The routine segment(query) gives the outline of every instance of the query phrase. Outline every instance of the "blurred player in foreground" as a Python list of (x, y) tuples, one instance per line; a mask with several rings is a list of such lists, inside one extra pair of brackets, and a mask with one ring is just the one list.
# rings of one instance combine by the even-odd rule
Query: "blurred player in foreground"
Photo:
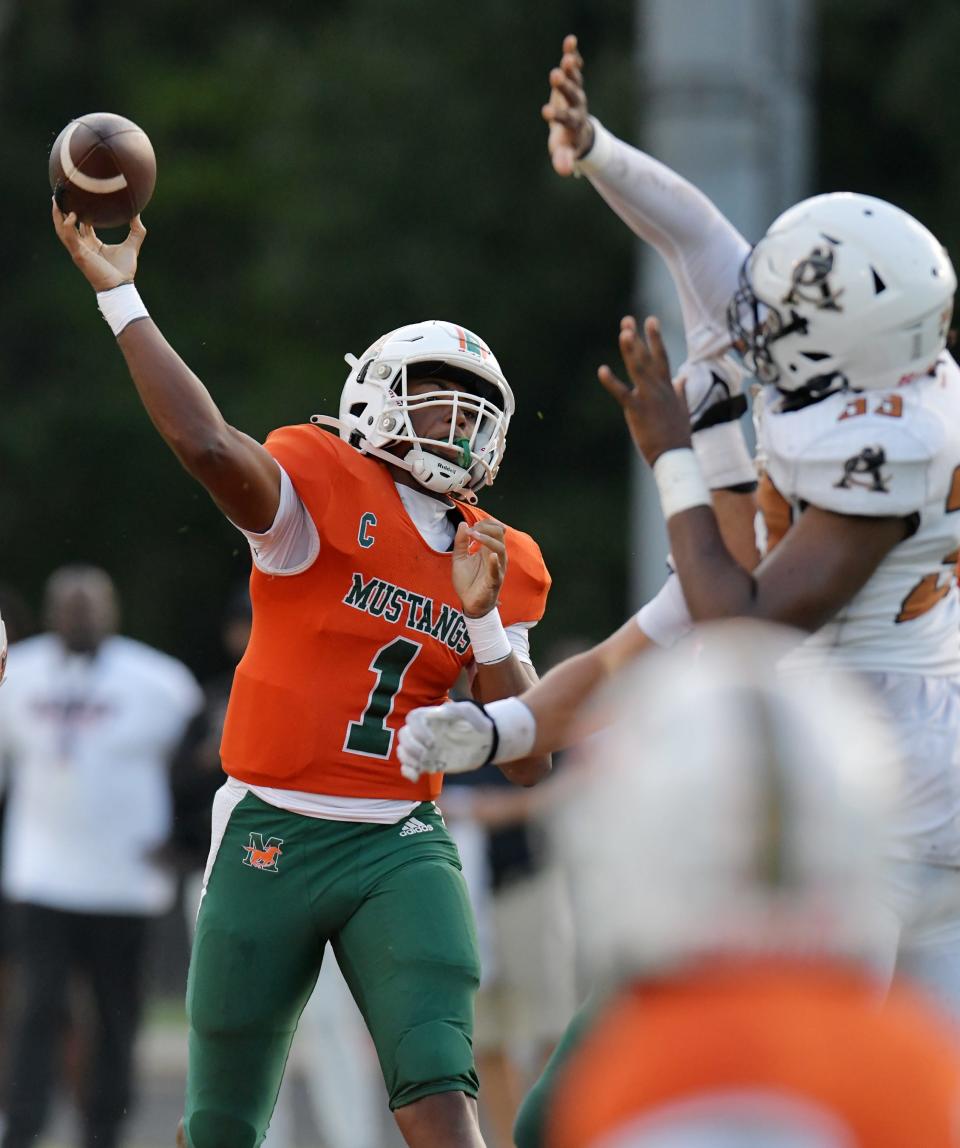
[(885, 946), (883, 868), (896, 785), (895, 738), (858, 682), (825, 664), (794, 675), (777, 675), (776, 664), (789, 647), (780, 631), (758, 623), (729, 621), (702, 628), (698, 648), (652, 652), (618, 683), (611, 727), (585, 748), (583, 767), (552, 816), (552, 841), (570, 879), (581, 954), (594, 981), (603, 987), (592, 1018), (556, 1078), (547, 1102), (547, 1148), (819, 1148), (945, 1146), (959, 1144), (960, 1056), (954, 1037), (929, 1003), (901, 984), (881, 1007), (882, 986), (870, 967)]
[[(920, 223), (890, 204), (864, 196), (837, 193), (803, 201), (775, 221), (753, 249), (700, 191), (655, 160), (612, 136), (588, 113), (576, 40), (568, 36), (560, 67), (551, 73), (552, 102), (545, 108), (553, 166), (563, 175), (582, 170), (621, 217), (664, 256), (678, 289), (692, 359), (737, 348), (764, 385), (756, 398), (760, 473), (758, 542), (765, 558), (753, 571), (720, 535), (711, 473), (747, 453), (735, 420), (692, 435), (688, 407), (675, 389), (655, 320), (648, 322), (646, 344), (631, 317), (622, 322), (619, 342), (631, 384), (601, 367), (600, 380), (621, 405), (638, 449), (655, 469), (676, 568), (670, 616), (645, 627), (645, 611), (595, 651), (554, 670), (533, 693), (481, 713), (476, 707), (411, 719), (414, 766), (444, 756), (458, 769), (563, 743), (581, 696), (655, 639), (668, 645), (698, 620), (743, 615), (789, 624), (809, 634), (794, 656), (800, 665), (820, 651), (863, 674), (894, 721), (907, 760), (886, 890), (901, 925), (891, 932), (887, 963), (909, 970), (960, 1018), (960, 605), (955, 576), (960, 525), (960, 368), (944, 350), (957, 278), (943, 248)], [(440, 728), (460, 717), (451, 739)]]
[[(397, 767), (393, 735), (411, 706), (440, 703), (465, 668), (478, 701), (519, 693), (533, 681), (527, 630), (541, 618), (550, 581), (536, 544), (475, 508), (476, 492), (493, 480), (502, 457), (514, 397), (494, 356), (478, 337), (455, 324), (429, 321), (391, 331), (351, 364), (336, 421), (337, 436), (310, 425), (281, 428), (262, 445), (228, 424), (204, 387), (151, 321), (132, 282), (145, 230), (137, 218), (123, 244), (109, 246), (53, 206), (55, 231), (93, 288), (154, 424), (178, 458), (249, 541), (253, 552), (251, 639), (234, 679), (220, 754), (229, 780), (215, 799), (212, 840), (188, 981), (189, 1061), (185, 1118), (179, 1136), (194, 1148), (255, 1148), (269, 1123), (298, 1017), (310, 995), (328, 941), (372, 1034), (399, 1129), (413, 1148), (475, 1148), (482, 1144), (476, 1114), (477, 1082), (471, 1040), (479, 968), (473, 919), (456, 851), (435, 804), (440, 778), (402, 779)], [(527, 785), (549, 771), (549, 758), (504, 767), (510, 778)]]

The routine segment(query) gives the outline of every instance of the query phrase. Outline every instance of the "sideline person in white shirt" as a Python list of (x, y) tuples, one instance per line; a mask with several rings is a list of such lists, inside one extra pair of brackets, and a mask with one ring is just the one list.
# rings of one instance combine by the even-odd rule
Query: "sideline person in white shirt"
[(11, 646), (8, 678), (0, 694), (0, 748), (11, 764), (2, 874), (4, 895), (14, 906), (13, 954), (19, 976), (6, 1086), (7, 1108), (3, 1148), (32, 1145), (42, 1131), (51, 1099), (59, 1035), (66, 1016), (68, 983), (76, 973), (88, 980), (96, 1014), (96, 1029), (88, 1059), (90, 1076), (85, 1089), (84, 1144), (114, 1148), (131, 1099), (132, 1052), (141, 1010), (141, 979), (150, 919), (169, 909), (175, 897), (174, 878), (151, 858), (170, 832), (170, 805), (166, 762), (202, 697), (192, 674), (182, 663), (141, 643), (116, 634), (118, 606), (114, 585), (103, 569), (70, 565), (57, 570), (48, 580), (45, 602), (47, 632)]

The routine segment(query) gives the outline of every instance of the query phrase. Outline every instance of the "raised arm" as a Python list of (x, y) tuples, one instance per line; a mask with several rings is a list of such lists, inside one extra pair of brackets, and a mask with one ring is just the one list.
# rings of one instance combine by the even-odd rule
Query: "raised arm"
[(718, 354), (730, 344), (726, 323), (726, 308), (736, 289), (738, 271), (750, 248), (748, 243), (710, 200), (693, 185), (659, 161), (611, 135), (588, 111), (582, 60), (575, 35), (565, 37), (560, 65), (550, 72), (550, 99), (541, 112), (549, 126), (548, 147), (555, 170), (563, 176), (584, 173), (609, 205), (639, 237), (656, 249), (667, 265), (680, 296), (689, 359)]
[(227, 423), (200, 379), (190, 370), (146, 313), (133, 286), (138, 255), (147, 231), (137, 216), (125, 241), (117, 245), (102, 244), (92, 227), (77, 223), (74, 213), (64, 216), (54, 202), (52, 210), (55, 231), (78, 268), (97, 293), (102, 312), (111, 324), (137, 390), (153, 423), (186, 470), (204, 486), (220, 509), (240, 528), (264, 533), (272, 525), (279, 505), (280, 475), (277, 463), (262, 445)]

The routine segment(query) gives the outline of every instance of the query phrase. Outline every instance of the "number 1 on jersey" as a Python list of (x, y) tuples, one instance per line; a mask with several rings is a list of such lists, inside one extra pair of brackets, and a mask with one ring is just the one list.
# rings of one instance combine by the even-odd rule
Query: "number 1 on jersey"
[(349, 723), (344, 747), (345, 751), (368, 756), (386, 758), (390, 753), (395, 732), (385, 726), (407, 671), (421, 650), (421, 645), (402, 638), (397, 638), (379, 650), (370, 663), (370, 668), (377, 676), (360, 720)]

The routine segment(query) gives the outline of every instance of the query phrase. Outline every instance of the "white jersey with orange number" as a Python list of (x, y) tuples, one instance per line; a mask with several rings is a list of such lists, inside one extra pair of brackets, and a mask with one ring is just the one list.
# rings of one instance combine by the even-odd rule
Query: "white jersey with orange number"
[(804, 652), (828, 650), (857, 670), (942, 676), (960, 674), (960, 609), (956, 577), (960, 528), (960, 367), (944, 353), (934, 374), (886, 392), (839, 392), (799, 410), (783, 410), (783, 398), (772, 396), (759, 404), (758, 439), (765, 472), (761, 481), (758, 541), (762, 554), (770, 549), (808, 505), (848, 516), (894, 516), (911, 519), (912, 532), (887, 555), (862, 589), (830, 621), (808, 639), (791, 661), (804, 661)]

